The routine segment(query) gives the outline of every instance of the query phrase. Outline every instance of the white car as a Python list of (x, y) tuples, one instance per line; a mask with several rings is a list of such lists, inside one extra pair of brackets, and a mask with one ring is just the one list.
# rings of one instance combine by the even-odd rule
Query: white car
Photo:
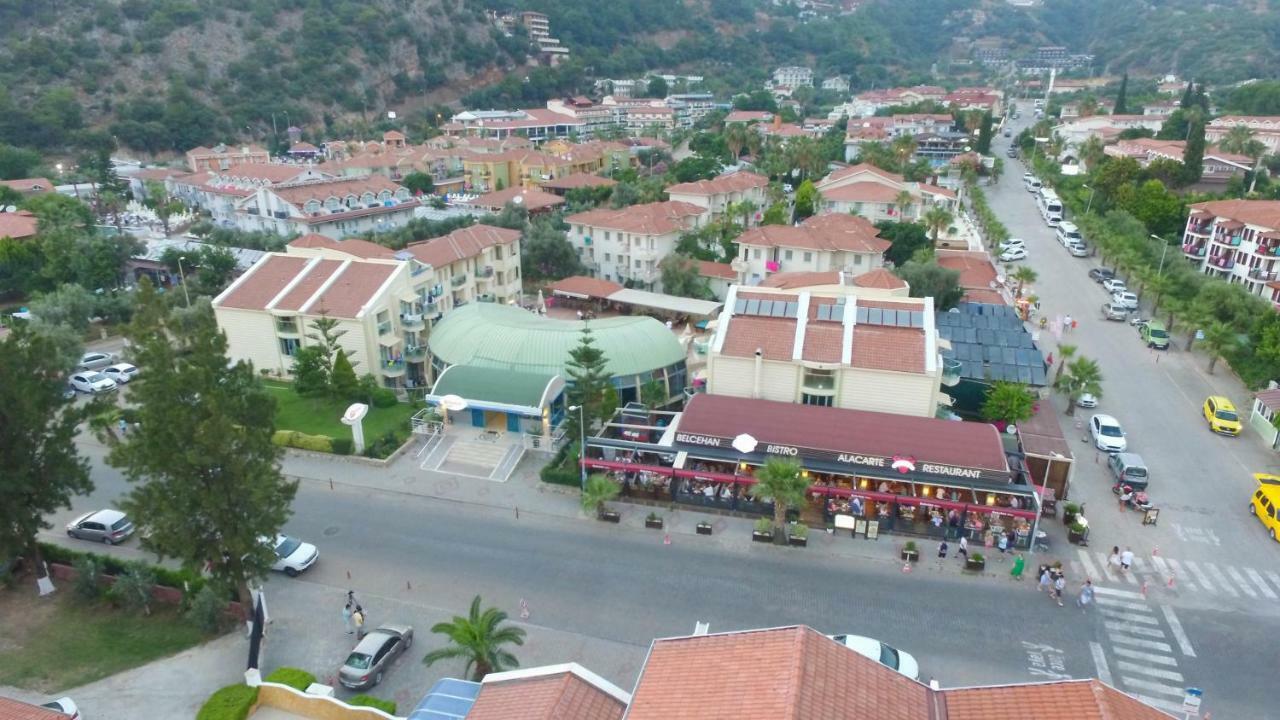
[(1075, 257), (1089, 257), (1089, 252), (1088, 247), (1081, 243), (1073, 243), (1067, 246), (1070, 254)]
[(831, 635), (830, 638), (852, 650), (900, 673), (913, 680), (919, 680), (919, 668), (916, 659), (908, 653), (899, 650), (872, 638), (856, 635)]
[(70, 378), (70, 385), (80, 392), (94, 394), (116, 390), (118, 385), (114, 380), (99, 372), (88, 371), (75, 373)]
[(1095, 395), (1088, 393), (1083, 393), (1077, 398), (1076, 405), (1081, 408), (1093, 408), (1097, 407), (1098, 401), (1097, 397)]
[(999, 246), (1000, 251), (1003, 252), (1015, 248), (1020, 248), (1025, 249), (1025, 240), (1018, 238), (1009, 238), (1002, 242)]
[(1136, 310), (1140, 307), (1137, 295), (1132, 292), (1121, 290), (1112, 293), (1112, 304), (1118, 305), (1128, 310)]
[(1101, 284), (1108, 293), (1113, 294), (1126, 291), (1127, 287), (1124, 281), (1117, 278), (1112, 277), (1103, 280)]
[(1028, 255), (1026, 249), (1022, 247), (1013, 247), (1001, 253), (998, 259), (1002, 262), (1010, 262), (1027, 259)]
[(64, 697), (41, 705), (40, 707), (50, 709), (62, 713), (72, 720), (83, 720), (75, 703), (70, 697)]
[(90, 352), (84, 354), (77, 364), (77, 369), (86, 370), (96, 370), (116, 363), (117, 358), (114, 354), (99, 352)]
[(137, 367), (128, 363), (119, 363), (102, 369), (101, 373), (113, 380), (118, 384), (126, 384), (140, 373)]
[(1105, 414), (1094, 414), (1090, 420), (1090, 431), (1094, 444), (1098, 449), (1108, 453), (1124, 452), (1127, 448), (1127, 443), (1125, 439), (1125, 434), (1117, 420), (1113, 417)]
[(291, 577), (295, 577), (313, 565), (318, 558), (318, 549), (313, 545), (288, 536), (277, 535), (273, 541), (269, 538), (263, 538), (263, 542), (272, 546), (276, 559), (271, 568), (274, 571), (282, 572)]

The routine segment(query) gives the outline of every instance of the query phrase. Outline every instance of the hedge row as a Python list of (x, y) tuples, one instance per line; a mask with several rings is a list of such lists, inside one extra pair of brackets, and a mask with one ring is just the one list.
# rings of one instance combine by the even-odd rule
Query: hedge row
[(304, 670), (290, 667), (280, 667), (264, 678), (264, 681), (286, 685), (304, 693), (316, 680), (316, 676)]
[(571, 443), (565, 445), (560, 449), (549, 463), (540, 470), (540, 477), (543, 482), (574, 487), (579, 487), (581, 482), (580, 477), (580, 471), (576, 464), (577, 456), (577, 443)]
[(352, 706), (363, 706), (375, 708), (393, 716), (396, 715), (397, 705), (394, 701), (386, 700), (362, 694), (350, 697), (346, 702)]
[(242, 684), (238, 684), (225, 687), (215, 692), (199, 710), (196, 720), (246, 720), (258, 697), (258, 688)]
[[(156, 584), (183, 590), (186, 598), (195, 596), (207, 583), (207, 579), (197, 573), (182, 569), (171, 569), (138, 561), (128, 561), (115, 557), (89, 552), (84, 552), (46, 543), (39, 543), (42, 556), (47, 563), (55, 563), (72, 566), (81, 558), (91, 558), (105, 574), (118, 576), (135, 567), (144, 568), (155, 575)], [(235, 600), (239, 598), (233, 595), (228, 599)]]
[(279, 446), (290, 447), (317, 452), (334, 453), (333, 438), (322, 435), (309, 435), (301, 432), (289, 430), (278, 430), (272, 435), (272, 443)]

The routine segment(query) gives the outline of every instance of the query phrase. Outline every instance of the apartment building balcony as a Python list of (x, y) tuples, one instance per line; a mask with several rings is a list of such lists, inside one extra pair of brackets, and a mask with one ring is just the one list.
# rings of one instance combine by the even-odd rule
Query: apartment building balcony
[(467, 278), (466, 274), (459, 274), (461, 275), (456, 275), (451, 278), (450, 283), (451, 287), (456, 288), (462, 287), (466, 282)]
[(477, 296), (476, 299), (478, 302), (485, 303), (492, 303), (496, 302), (496, 298), (494, 294), (490, 293), (482, 293)]
[(259, 208), (255, 207), (246, 207), (246, 212), (251, 215), (260, 215)]
[(942, 367), (941, 384), (948, 387), (953, 387), (958, 384), (962, 377), (962, 364), (959, 360), (949, 357), (942, 357)]
[(1248, 276), (1250, 279), (1267, 282), (1277, 280), (1277, 270), (1271, 270), (1261, 267), (1254, 267), (1249, 269)]
[(1206, 252), (1206, 245), (1202, 242), (1198, 243), (1187, 243), (1183, 244), (1182, 249), (1183, 253), (1189, 257), (1194, 258), (1201, 258), (1205, 256)]
[(1253, 250), (1253, 254), (1265, 257), (1275, 257), (1280, 256), (1280, 241), (1274, 240), (1263, 240), (1258, 242)]
[(486, 266), (480, 267), (475, 270), (475, 275), (477, 279), (490, 279), (494, 274), (494, 268), (491, 264)]
[(383, 356), (379, 361), (379, 369), (384, 376), (391, 377), (399, 377), (404, 375), (406, 370), (406, 364), (403, 357), (397, 359)]
[(1218, 244), (1233, 247), (1239, 247), (1242, 241), (1242, 236), (1238, 233), (1233, 235), (1222, 233), (1215, 233), (1212, 238), (1212, 242)]
[(425, 345), (410, 345), (406, 344), (404, 355), (407, 362), (418, 362), (422, 360), (426, 357), (428, 349)]
[(407, 329), (421, 329), (425, 324), (425, 316), (421, 313), (401, 313), (401, 324)]
[(1211, 256), (1208, 260), (1209, 265), (1220, 269), (1227, 270), (1234, 268), (1235, 262), (1234, 257), (1228, 254), (1223, 254), (1221, 255)]
[(1186, 234), (1208, 239), (1212, 229), (1212, 225), (1207, 223), (1202, 225), (1188, 225), (1186, 229)]
[(640, 247), (631, 249), (631, 254), (633, 258), (643, 261), (653, 261), (658, 259), (658, 250), (651, 248)]
[(385, 335), (391, 333), (392, 329), (392, 323), (388, 320), (389, 321), (382, 322), (377, 325), (377, 331), (378, 335)]

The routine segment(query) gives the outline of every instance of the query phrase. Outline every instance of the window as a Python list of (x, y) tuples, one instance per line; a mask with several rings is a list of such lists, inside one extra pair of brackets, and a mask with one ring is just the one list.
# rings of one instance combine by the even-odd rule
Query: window
[(604, 252), (604, 261), (607, 262), (611, 262), (611, 253), (606, 252), (605, 254)]
[(384, 310), (378, 313), (376, 317), (378, 333), (380, 335), (391, 333), (391, 325), (389, 312)]
[(753, 248), (753, 256), (755, 260), (760, 260), (762, 256), (761, 249), (759, 248)]
[(854, 264), (859, 266), (863, 264), (863, 256), (860, 254), (854, 254), (853, 258), (854, 260)]
[(793, 259), (793, 251), (789, 249), (785, 251), (784, 256), (785, 260), (789, 261)]
[(502, 254), (502, 247), (499, 245), (493, 247), (494, 255), (494, 260), (499, 261), (503, 259)]
[(813, 252), (805, 252), (803, 256), (804, 262), (808, 263), (812, 262), (813, 256)]
[(604, 239), (607, 241), (611, 239), (611, 231), (606, 230), (605, 232), (604, 230)]
[(279, 338), (281, 352), (283, 355), (291, 357), (295, 356), (300, 347), (300, 341), (295, 338)]
[(830, 369), (805, 368), (803, 382), (805, 388), (826, 391), (834, 390), (835, 380), (835, 371)]
[(807, 405), (833, 407), (833, 396), (827, 395), (812, 395), (805, 392), (802, 396), (802, 404)]
[(294, 315), (287, 317), (277, 317), (276, 320), (277, 332), (282, 333), (288, 333), (295, 334), (298, 332), (297, 327), (297, 319)]

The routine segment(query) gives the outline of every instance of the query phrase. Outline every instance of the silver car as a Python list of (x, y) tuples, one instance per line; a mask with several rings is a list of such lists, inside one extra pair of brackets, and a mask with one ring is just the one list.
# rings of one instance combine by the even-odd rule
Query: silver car
[(74, 520), (66, 526), (67, 534), (73, 538), (102, 542), (111, 545), (127, 539), (135, 530), (135, 526), (124, 513), (113, 509), (105, 509), (99, 511), (88, 513)]
[(118, 359), (115, 354), (100, 352), (88, 352), (83, 355), (76, 367), (85, 370), (95, 370), (107, 367), (116, 363)]
[(359, 690), (367, 689), (379, 684), (395, 660), (412, 646), (413, 636), (413, 627), (406, 625), (384, 625), (365, 636), (351, 652), (339, 672), (339, 679), (342, 685), (350, 689)]

